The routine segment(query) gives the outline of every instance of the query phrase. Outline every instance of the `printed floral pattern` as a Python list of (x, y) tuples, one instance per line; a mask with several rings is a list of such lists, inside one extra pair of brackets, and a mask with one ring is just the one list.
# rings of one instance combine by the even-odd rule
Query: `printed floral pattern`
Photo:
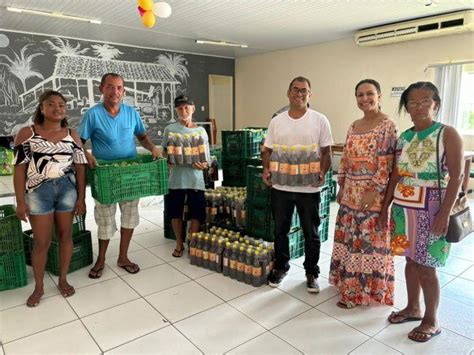
[[(349, 306), (362, 305), (369, 305), (371, 300), (384, 304), (393, 305), (394, 301), (394, 266), (390, 248), (389, 227), (382, 230), (377, 229), (377, 222), (385, 191), (391, 171), (396, 146), (397, 132), (394, 124), (391, 120), (386, 119), (372, 131), (364, 134), (357, 134), (352, 131), (352, 125), (349, 130), (338, 174), (338, 183), (344, 191), (336, 221), (334, 244), (330, 269), (329, 282), (339, 288), (341, 302)], [(367, 213), (359, 211), (361, 197), (366, 190), (374, 188), (378, 193), (374, 204)]]

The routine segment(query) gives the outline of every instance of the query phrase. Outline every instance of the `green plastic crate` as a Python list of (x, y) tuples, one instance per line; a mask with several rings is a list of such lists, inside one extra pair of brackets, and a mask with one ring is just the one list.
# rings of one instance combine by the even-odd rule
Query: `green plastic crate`
[[(288, 234), (289, 241), (290, 259), (295, 259), (300, 257), (304, 255), (305, 247), (305, 242), (303, 230), (300, 228), (293, 231)], [(321, 242), (325, 242), (328, 238), (329, 218), (322, 218), (319, 225), (318, 230)]]
[(4, 253), (23, 250), (22, 231), (21, 224), (20, 220), (16, 216), (16, 211), (14, 205), (4, 205), (0, 207), (0, 253)]
[(160, 158), (153, 160), (151, 155), (139, 155), (136, 159), (132, 159), (109, 161), (99, 161), (95, 169), (88, 169), (88, 179), (91, 185), (92, 196), (102, 204), (109, 204), (121, 201), (126, 201), (135, 200), (141, 197), (160, 195), (165, 195), (168, 191), (168, 176), (166, 159)]
[(263, 183), (262, 177), (263, 177), (263, 166), (247, 166), (246, 173), (247, 200), (249, 204), (257, 206), (270, 206), (271, 200), (271, 189)]
[(0, 254), (0, 291), (22, 287), (27, 285), (27, 273), (25, 260), (25, 256), (22, 250), (20, 251), (11, 252)]
[[(72, 237), (73, 239), (73, 252), (68, 272), (69, 273), (76, 271), (93, 263), (93, 256), (91, 232), (89, 231), (85, 231)], [(48, 251), (48, 255), (46, 267), (46, 270), (57, 276), (59, 275), (60, 262), (59, 255), (59, 241), (55, 240), (52, 240), (51, 245)], [(23, 233), (24, 245), (25, 246), (24, 253), (27, 265), (31, 265), (31, 253), (33, 249), (34, 242), (32, 230), (28, 230)]]
[(223, 166), (222, 164), (223, 172), (223, 181), (222, 185), (225, 186), (246, 187), (246, 173), (248, 166), (261, 165), (261, 160), (259, 156), (255, 156), (250, 158), (240, 159), (223, 159)]
[(219, 168), (223, 167), (222, 166), (222, 147), (217, 145), (212, 145), (214, 146), (210, 146), (210, 154), (211, 156), (215, 156), (217, 160)]
[(260, 145), (266, 133), (267, 129), (258, 127), (247, 127), (242, 130), (234, 131), (222, 131), (223, 152), (223, 159), (239, 159), (251, 157), (260, 154)]
[(323, 218), (329, 216), (330, 212), (331, 194), (331, 190), (329, 187), (325, 186), (320, 192), (320, 197), (319, 212), (320, 218)]
[[(247, 226), (246, 230), (249, 235), (257, 239), (261, 238), (266, 241), (274, 241), (274, 223), (270, 206), (263, 206), (253, 205), (249, 203), (247, 205)], [(300, 222), (299, 217), (295, 208), (292, 218), (290, 230), (293, 230), (300, 227)]]
[[(86, 230), (85, 225), (85, 214), (83, 215), (74, 215), (72, 229), (72, 234), (73, 236), (79, 234), (80, 234)], [(57, 240), (56, 231), (55, 227), (53, 226), (52, 234), (52, 238), (56, 240)]]

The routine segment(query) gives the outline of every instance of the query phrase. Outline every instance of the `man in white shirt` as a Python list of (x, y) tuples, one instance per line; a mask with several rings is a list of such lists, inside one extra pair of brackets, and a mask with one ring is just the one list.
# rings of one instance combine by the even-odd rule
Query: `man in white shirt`
[[(291, 81), (287, 94), (290, 105), (289, 110), (281, 113), (271, 120), (269, 127), (263, 154), (263, 164), (264, 168), (263, 179), (264, 183), (272, 187), (271, 196), (272, 211), (275, 224), (274, 236), (276, 261), (268, 278), (269, 286), (278, 287), (289, 269), (289, 243), (288, 236), (291, 226), (291, 220), (295, 205), (299, 216), (305, 239), (305, 256), (304, 267), (306, 272), (308, 292), (315, 293), (319, 292), (319, 286), (317, 280), (319, 273), (320, 238), (318, 232), (320, 221), (319, 214), (320, 188), (324, 183), (324, 177), (331, 165), (331, 151), (332, 139), (329, 121), (323, 114), (308, 108), (308, 103), (311, 96), (311, 85), (309, 79), (302, 77), (297, 77)], [(269, 167), (273, 144), (290, 146), (315, 144), (319, 147), (320, 155), (320, 182), (317, 186), (313, 185), (303, 186), (271, 185)]]

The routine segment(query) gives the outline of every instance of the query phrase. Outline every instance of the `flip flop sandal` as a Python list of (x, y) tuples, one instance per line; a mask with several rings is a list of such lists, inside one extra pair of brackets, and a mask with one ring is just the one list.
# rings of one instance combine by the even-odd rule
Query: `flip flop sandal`
[(339, 301), (335, 304), (340, 308), (345, 309), (351, 309), (355, 307), (353, 306), (352, 306), (341, 301)]
[(38, 306), (43, 295), (42, 293), (38, 298), (38, 296), (34, 296), (34, 294), (33, 294), (29, 296), (26, 302), (26, 306), (32, 308), (33, 308)]
[(69, 285), (67, 286), (62, 288), (58, 286), (59, 287), (57, 287), (63, 297), (66, 298), (71, 296), (75, 294), (75, 290), (73, 286)]
[(140, 270), (139, 266), (137, 264), (133, 263), (125, 265), (116, 265), (119, 267), (125, 270), (129, 273), (131, 274), (135, 274), (139, 272)]
[(88, 277), (92, 279), (97, 279), (101, 277), (103, 273), (104, 267), (103, 265), (102, 267), (101, 267), (97, 269), (92, 268), (89, 272)]
[(172, 254), (172, 256), (178, 258), (182, 256), (184, 251), (184, 246), (183, 248), (179, 250), (180, 249), (175, 249)]
[[(441, 328), (439, 328), (435, 331), (431, 332), (426, 332), (417, 330), (413, 330), (408, 334), (408, 338), (416, 342), (426, 342), (430, 340), (434, 337), (440, 334), (441, 334)], [(421, 339), (413, 335), (415, 335), (415, 334), (419, 336), (420, 335), (422, 335)]]
[[(422, 319), (422, 317), (411, 316), (402, 314), (399, 312), (392, 312), (388, 318), (388, 321), (392, 324), (400, 324), (413, 321), (421, 321)], [(395, 321), (394, 318), (399, 318), (397, 317), (402, 317), (399, 321)]]

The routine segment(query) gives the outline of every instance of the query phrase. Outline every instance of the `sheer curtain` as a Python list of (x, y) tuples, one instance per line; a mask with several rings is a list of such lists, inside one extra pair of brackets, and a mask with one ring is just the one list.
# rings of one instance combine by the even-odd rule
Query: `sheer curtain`
[(439, 121), (452, 126), (457, 127), (458, 121), (459, 102), (461, 87), (461, 81), (463, 69), (463, 64), (447, 65), (437, 66), (435, 73), (435, 84), (438, 88), (440, 92), (441, 102), (441, 108), (438, 114)]

